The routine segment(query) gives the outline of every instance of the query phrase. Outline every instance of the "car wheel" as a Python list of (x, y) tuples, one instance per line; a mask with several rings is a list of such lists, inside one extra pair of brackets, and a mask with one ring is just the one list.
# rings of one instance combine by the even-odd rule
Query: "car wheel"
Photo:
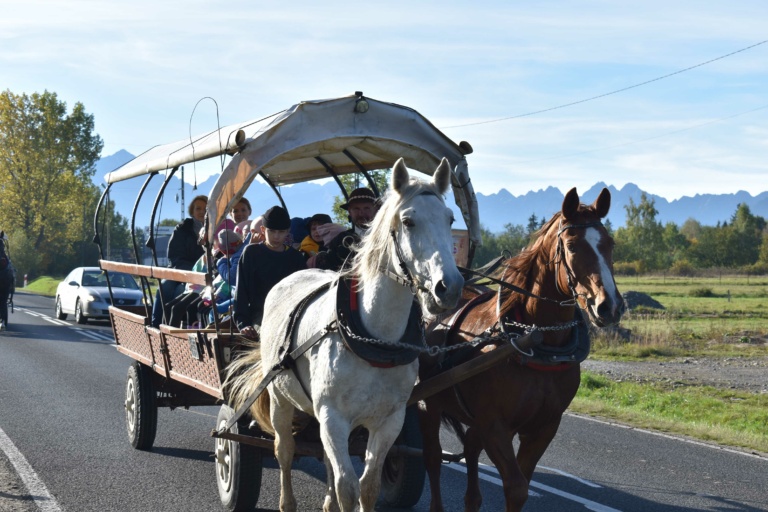
[(55, 315), (58, 320), (66, 320), (66, 319), (68, 315), (62, 311), (61, 303), (61, 299), (57, 295), (55, 306)]
[(78, 324), (84, 324), (87, 322), (87, 318), (84, 316), (82, 308), (82, 304), (79, 298), (78, 298), (76, 302), (75, 309), (75, 319)]

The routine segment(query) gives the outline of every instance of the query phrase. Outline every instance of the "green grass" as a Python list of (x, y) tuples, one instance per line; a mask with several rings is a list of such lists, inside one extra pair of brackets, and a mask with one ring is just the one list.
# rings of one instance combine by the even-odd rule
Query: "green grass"
[(627, 312), (621, 322), (621, 326), (632, 331), (630, 342), (599, 336), (595, 340), (593, 354), (598, 357), (659, 358), (687, 355), (752, 356), (768, 356), (768, 348), (761, 341), (768, 333), (768, 276), (684, 277), (667, 277), (661, 276), (620, 277), (616, 280), (621, 292), (634, 291), (646, 293), (664, 306), (664, 310), (645, 308)]
[(768, 395), (716, 389), (704, 386), (681, 386), (674, 384), (616, 382), (585, 370), (582, 374), (580, 389), (569, 409), (574, 412), (602, 416), (631, 424), (638, 427), (684, 435), (720, 444), (744, 448), (768, 453)]
[(42, 276), (30, 282), (26, 288), (17, 288), (17, 291), (21, 291), (31, 293), (47, 296), (54, 297), (56, 293), (56, 288), (63, 278), (55, 278), (48, 276)]

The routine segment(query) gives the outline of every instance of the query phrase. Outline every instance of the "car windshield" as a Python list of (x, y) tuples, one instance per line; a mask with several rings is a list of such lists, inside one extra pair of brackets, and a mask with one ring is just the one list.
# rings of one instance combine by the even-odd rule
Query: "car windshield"
[[(110, 272), (110, 283), (113, 288), (139, 289), (137, 284), (131, 275), (118, 272)], [(82, 286), (107, 287), (106, 273), (102, 271), (85, 271), (83, 275)]]

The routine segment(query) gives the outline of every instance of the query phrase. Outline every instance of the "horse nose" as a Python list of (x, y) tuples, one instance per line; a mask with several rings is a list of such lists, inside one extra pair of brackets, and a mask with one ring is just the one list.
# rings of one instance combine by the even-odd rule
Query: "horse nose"
[(614, 323), (618, 322), (621, 318), (625, 310), (625, 305), (623, 299), (619, 300), (605, 300), (598, 304), (596, 311), (599, 318), (612, 321)]
[(445, 276), (436, 283), (433, 288), (433, 294), (438, 300), (441, 306), (447, 309), (453, 307), (458, 303), (464, 283), (463, 277), (459, 273), (457, 278), (452, 278)]

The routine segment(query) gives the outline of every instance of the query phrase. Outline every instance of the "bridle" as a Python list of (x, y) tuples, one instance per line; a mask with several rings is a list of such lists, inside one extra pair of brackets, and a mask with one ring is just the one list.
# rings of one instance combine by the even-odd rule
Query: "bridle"
[[(390, 233), (395, 250), (398, 262), (402, 275), (391, 271), (389, 268), (381, 268), (381, 272), (391, 279), (405, 287), (409, 288), (414, 295), (417, 291), (421, 291), (425, 293), (431, 293), (428, 279), (423, 285), (420, 281), (408, 268), (405, 262), (405, 257), (400, 243), (397, 238), (397, 234), (395, 229), (391, 229)], [(432, 195), (439, 198), (433, 191), (424, 191), (416, 195)]]
[(584, 296), (586, 305), (589, 299), (585, 294), (579, 294), (575, 289), (576, 277), (571, 267), (569, 266), (565, 257), (565, 251), (563, 245), (562, 234), (569, 229), (576, 228), (603, 227), (601, 221), (595, 221), (590, 223), (562, 225), (562, 217), (558, 226), (556, 251), (553, 260), (555, 267), (555, 282), (558, 291), (564, 295), (568, 295), (568, 293), (562, 289), (558, 278), (559, 274), (559, 265), (562, 263), (566, 273), (567, 284), (571, 295), (582, 310), (586, 309), (586, 306), (582, 308), (577, 299)]

